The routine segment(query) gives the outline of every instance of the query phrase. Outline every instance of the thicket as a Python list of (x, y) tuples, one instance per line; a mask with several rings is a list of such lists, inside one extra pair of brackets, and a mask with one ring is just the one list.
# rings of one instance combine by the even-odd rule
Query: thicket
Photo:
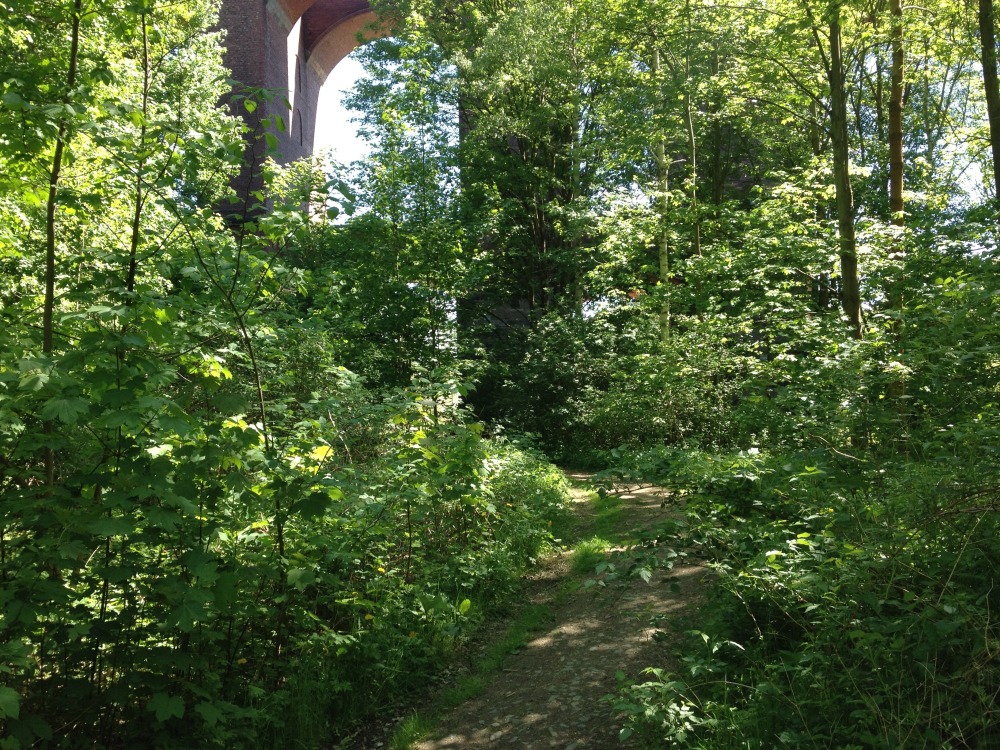
[[(993, 232), (970, 221), (909, 237), (906, 257), (876, 256), (881, 230), (872, 228), (867, 289), (873, 300), (889, 300), (894, 277), (906, 277), (905, 314), (874, 302), (868, 309), (865, 339), (847, 337), (835, 309), (825, 309), (788, 273), (784, 284), (774, 282), (781, 270), (759, 255), (754, 267), (773, 277), (768, 287), (747, 285), (727, 301), (707, 294), (688, 303), (705, 311), (678, 319), (675, 339), (658, 350), (682, 367), (653, 379), (634, 366), (635, 389), (650, 396), (645, 409), (628, 413), (631, 433), (620, 446), (598, 452), (610, 480), (658, 483), (673, 489), (676, 519), (665, 524), (656, 543), (692, 554), (715, 572), (715, 583), (693, 629), (679, 634), (678, 670), (651, 664), (646, 681), (624, 688), (611, 705), (627, 720), (623, 736), (637, 735), (650, 747), (707, 748), (987, 748), (997, 744), (997, 579), (1000, 557), (996, 534), (1000, 499), (997, 342), (998, 279), (995, 249), (979, 244)], [(773, 190), (755, 213), (794, 216), (788, 185)], [(710, 397), (697, 400), (698, 413), (659, 383), (685, 383), (690, 375)], [(715, 271), (711, 282), (732, 289), (754, 269), (734, 264), (734, 278)], [(665, 424), (678, 424), (690, 419), (687, 435), (648, 435)], [(821, 272), (802, 256), (782, 260), (811, 275)], [(593, 426), (602, 412), (582, 407), (576, 418)], [(711, 332), (727, 336), (726, 345), (713, 351)], [(692, 273), (690, 287), (710, 283)]]
[[(263, 138), (215, 103), (229, 91), (212, 2), (2, 4), (0, 147), (0, 666), (0, 745), (7, 750), (32, 747), (321, 747), (420, 688), (481, 617), (512, 596), (520, 573), (547, 545), (567, 492), (564, 477), (537, 454), (484, 436), (462, 403), (468, 388), (428, 336), (439, 322), (413, 263), (396, 264), (393, 276), (378, 271), (399, 244), (385, 231), (344, 265), (339, 254), (359, 229), (336, 227), (328, 218), (351, 208), (352, 190), (312, 164), (268, 169), (259, 195), (234, 196), (229, 184), (241, 165), (245, 139)], [(263, 92), (246, 92), (231, 100), (236, 114), (264, 106)]]
[(394, 2), (398, 37), (368, 44), (359, 55), (369, 74), (352, 97), (373, 155), (363, 164), (267, 166), (259, 194), (232, 194), (247, 138), (273, 142), (274, 116), (251, 133), (236, 114), (262, 110), (269, 92), (240, 91), (225, 109), (213, 105), (230, 92), (214, 27), (215, 2), (0, 1), (0, 515), (0, 715), (4, 747), (319, 747), (424, 679), (480, 616), (515, 589), (517, 575), (545, 545), (566, 485), (532, 444), (565, 462), (672, 487), (686, 521), (665, 523), (656, 542), (701, 557), (717, 572), (712, 597), (678, 674), (653, 665), (648, 682), (624, 689), (612, 708), (652, 747), (984, 748), (996, 745), (999, 391), (996, 191), (990, 180), (1000, 136), (989, 129), (989, 37), (968, 4), (775, 0), (738, 4), (606, 1)]
[(997, 659), (998, 361), (997, 185), (991, 180), (1000, 147), (986, 104), (997, 94), (987, 69), (996, 52), (991, 4), (935, 3), (918, 7), (892, 2), (631, 3), (599, 0), (583, 3), (484, 4), (446, 29), (464, 29), (459, 65), (471, 129), (464, 143), (485, 258), (507, 264), (488, 278), (493, 304), (519, 301), (531, 324), (509, 327), (471, 355), (479, 387), (472, 404), (491, 420), (532, 433), (559, 460), (673, 488), (685, 522), (667, 521), (657, 543), (699, 555), (717, 574), (697, 632), (678, 649), (683, 668), (673, 673), (653, 664), (648, 682), (625, 688), (612, 706), (650, 747), (985, 748), (997, 745)]
[[(692, 259), (676, 297), (684, 300), (670, 342), (658, 341), (656, 313), (631, 300), (582, 320), (548, 315), (526, 339), (524, 363), (510, 378), (536, 401), (516, 419), (541, 433), (566, 461), (603, 469), (610, 481), (655, 482), (674, 491), (673, 520), (665, 523), (654, 544), (690, 554), (715, 571), (713, 588), (691, 631), (671, 633), (679, 670), (651, 664), (646, 680), (623, 689), (610, 705), (627, 722), (623, 734), (654, 748), (988, 748), (997, 744), (997, 579), (1000, 563), (997, 529), (1000, 494), (997, 266), (991, 227), (956, 223), (941, 234), (917, 233), (907, 243), (907, 257), (877, 256), (884, 230), (873, 226), (866, 287), (873, 300), (886, 300), (896, 277), (906, 278), (907, 307), (903, 316), (877, 302), (868, 307), (865, 339), (851, 339), (836, 309), (798, 281), (803, 274), (819, 278), (825, 265), (787, 239), (779, 248), (763, 240), (772, 232), (787, 237), (809, 232), (810, 218), (795, 214), (799, 186), (788, 183), (765, 192), (750, 217), (795, 217), (794, 225), (761, 220), (762, 233), (743, 235), (740, 257)], [(512, 388), (512, 416), (523, 401)]]

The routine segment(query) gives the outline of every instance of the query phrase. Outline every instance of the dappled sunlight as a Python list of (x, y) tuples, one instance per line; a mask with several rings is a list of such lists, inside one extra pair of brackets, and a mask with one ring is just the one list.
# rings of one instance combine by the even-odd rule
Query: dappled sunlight
[[(617, 692), (620, 676), (638, 680), (645, 666), (664, 666), (672, 657), (665, 647), (672, 639), (660, 639), (658, 626), (667, 617), (674, 619), (692, 611), (699, 604), (706, 569), (695, 566), (680, 566), (675, 569), (657, 569), (648, 584), (637, 577), (625, 576), (586, 587), (563, 577), (569, 575), (563, 563), (557, 578), (564, 581), (558, 593), (550, 583), (547, 596), (554, 597), (553, 625), (536, 635), (510, 657), (482, 694), (457, 708), (438, 735), (417, 745), (418, 750), (446, 750), (461, 748), (615, 748), (632, 746), (619, 743), (620, 723), (605, 698)], [(635, 521), (633, 514), (646, 515), (642, 504), (660, 500), (655, 487), (623, 494), (624, 520)], [(573, 493), (578, 520), (590, 517), (592, 493), (577, 488)], [(581, 482), (588, 476), (568, 474), (569, 478)], [(553, 557), (565, 559), (570, 553), (566, 551)], [(680, 584), (679, 592), (672, 589), (670, 583)]]
[[(0, 0), (0, 581), (0, 748), (410, 749), (419, 736), (424, 750), (843, 747), (889, 750), (1000, 748), (1000, 451), (1000, 223), (1000, 90), (993, 0), (841, 2), (810, 0), (604, 2), (333, 0), (187, 0), (119, 2)], [(351, 63), (360, 70), (334, 124), (319, 107)]]

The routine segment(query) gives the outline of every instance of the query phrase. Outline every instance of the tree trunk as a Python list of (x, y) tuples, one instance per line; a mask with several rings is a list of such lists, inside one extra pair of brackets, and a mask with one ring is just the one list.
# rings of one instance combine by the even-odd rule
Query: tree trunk
[[(903, 143), (904, 55), (902, 9), (901, 0), (889, 0), (891, 19), (891, 63), (888, 140), (889, 152), (889, 200), (890, 222), (901, 229), (905, 225), (903, 192), (904, 178)], [(899, 429), (895, 442), (898, 452), (905, 452), (907, 447), (906, 437), (908, 420), (905, 409), (906, 382), (900, 377), (889, 384), (888, 397), (897, 416)], [(895, 291), (890, 294), (890, 301), (900, 316), (892, 321), (891, 329), (895, 342), (898, 357), (902, 358), (903, 346), (902, 314), (904, 306), (904, 281), (899, 277), (895, 283)], [(902, 242), (895, 242), (891, 252), (899, 258), (904, 252)]]
[(138, 262), (138, 252), (141, 240), (141, 222), (145, 199), (143, 188), (143, 175), (146, 164), (147, 121), (149, 106), (150, 81), (149, 35), (147, 14), (144, 12), (140, 14), (142, 41), (143, 89), (142, 94), (142, 120), (139, 133), (139, 144), (142, 154), (136, 167), (136, 195), (134, 204), (125, 287), (128, 293), (126, 304), (132, 305), (136, 281)]
[[(661, 341), (666, 344), (670, 338), (671, 314), (670, 301), (671, 268), (667, 218), (669, 206), (668, 190), (669, 186), (669, 165), (666, 155), (665, 138), (661, 135), (656, 141), (654, 148), (657, 166), (657, 200), (659, 211), (658, 259), (660, 283), (663, 287), (664, 296), (659, 315)], [(654, 49), (652, 67), (653, 78), (658, 79), (661, 67), (659, 49)]]
[(691, 168), (689, 189), (690, 207), (692, 214), (693, 225), (692, 240), (692, 254), (701, 257), (701, 222), (697, 191), (698, 179), (698, 162), (697, 143), (693, 113), (693, 99), (691, 83), (691, 43), (693, 36), (691, 25), (691, 13), (690, 0), (687, 0), (685, 6), (687, 19), (687, 44), (685, 54), (685, 80), (684, 84), (685, 114)]
[[(42, 341), (42, 353), (50, 356), (54, 349), (54, 324), (56, 257), (56, 212), (58, 205), (58, 191), (65, 148), (69, 135), (69, 115), (64, 112), (60, 119), (49, 178), (46, 220), (46, 233), (45, 292), (43, 306)], [(76, 83), (79, 51), (82, 0), (74, 0), (71, 36), (71, 46), (64, 102), (67, 106)], [(44, 455), (46, 484), (50, 491), (55, 486), (55, 455), (52, 446), (47, 446)], [(44, 426), (45, 434), (53, 433), (53, 424), (49, 419)]]
[[(995, 14), (992, 0), (979, 0), (978, 20), (981, 42), (981, 56), (985, 94), (988, 116), (992, 157), (995, 205), (1000, 209), (1000, 88), (998, 84), (996, 37), (995, 32)], [(996, 213), (1000, 220), (1000, 210)]]
[(889, 152), (889, 207), (891, 224), (901, 227), (904, 225), (903, 177), (904, 176), (902, 111), (903, 107), (903, 78), (904, 56), (901, 0), (890, 0), (891, 26), (891, 63), (888, 140)]
[[(717, 207), (723, 203), (725, 170), (723, 151), (723, 138), (721, 118), (721, 106), (718, 97), (714, 97), (709, 110), (712, 120), (712, 168), (711, 172), (712, 188), (712, 202)], [(711, 73), (713, 79), (717, 79), (720, 72), (719, 48), (717, 43), (713, 51)], [(717, 209), (715, 215), (718, 219), (719, 213)]]
[(855, 210), (850, 175), (848, 129), (839, 4), (834, 4), (830, 11), (829, 31), (830, 57), (828, 75), (831, 92), (831, 143), (833, 155), (842, 283), (842, 307), (851, 325), (854, 338), (863, 338), (855, 224)]

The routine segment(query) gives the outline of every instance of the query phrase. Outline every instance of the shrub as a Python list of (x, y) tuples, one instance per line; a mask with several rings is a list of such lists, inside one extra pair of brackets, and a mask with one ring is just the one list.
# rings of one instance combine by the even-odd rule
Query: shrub
[(654, 667), (647, 681), (625, 689), (615, 705), (629, 717), (630, 728), (657, 742), (685, 748), (772, 747), (859, 748), (986, 748), (997, 741), (995, 646), (1000, 635), (992, 614), (1000, 600), (994, 588), (982, 585), (1000, 570), (997, 539), (1000, 487), (994, 470), (980, 483), (958, 474), (943, 482), (939, 468), (904, 461), (892, 468), (863, 466), (845, 470), (844, 459), (832, 453), (767, 458), (761, 454), (707, 462), (704, 455), (674, 456), (673, 475), (693, 477), (688, 509), (692, 543), (710, 556), (719, 575), (706, 622), (689, 637), (678, 675)]

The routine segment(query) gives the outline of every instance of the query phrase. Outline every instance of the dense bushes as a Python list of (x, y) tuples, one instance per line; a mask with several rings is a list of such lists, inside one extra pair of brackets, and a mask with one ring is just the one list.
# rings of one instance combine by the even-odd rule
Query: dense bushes
[(996, 582), (1000, 573), (998, 443), (996, 346), (983, 338), (997, 324), (996, 273), (988, 258), (971, 252), (962, 256), (947, 242), (914, 259), (909, 280), (913, 301), (902, 336), (891, 312), (876, 312), (865, 342), (815, 338), (807, 348), (789, 338), (785, 355), (747, 369), (751, 377), (738, 377), (740, 398), (726, 414), (734, 444), (727, 451), (686, 443), (609, 451), (610, 477), (658, 482), (674, 489), (687, 523), (664, 530), (672, 545), (685, 544), (718, 574), (695, 630), (683, 638), (676, 672), (653, 665), (645, 682), (623, 689), (614, 704), (648, 745), (684, 748), (829, 748), (877, 750), (904, 748), (989, 748), (997, 744), (997, 669)]
[(548, 314), (533, 331), (501, 341), (473, 370), (480, 386), (471, 401), (479, 414), (514, 430), (539, 435), (547, 452), (572, 465), (601, 468), (607, 451), (625, 445), (636, 448), (658, 444), (676, 445), (691, 442), (712, 446), (730, 446), (754, 429), (734, 432), (735, 409), (747, 388), (747, 371), (763, 368), (754, 359), (725, 352), (723, 348), (710, 342), (708, 330), (726, 322), (691, 320), (687, 331), (678, 334), (668, 347), (660, 347), (654, 318), (639, 304), (623, 303), (582, 318)]
[(650, 742), (679, 747), (984, 748), (996, 744), (996, 646), (999, 634), (992, 613), (1000, 601), (993, 583), (1000, 568), (1000, 547), (997, 543), (1000, 478), (992, 461), (956, 472), (910, 462), (860, 462), (828, 450), (772, 456), (757, 452), (725, 457), (680, 452), (644, 460), (638, 465), (687, 492), (688, 542), (711, 563), (719, 578), (697, 631), (688, 634), (678, 674), (651, 668), (649, 680), (624, 691), (615, 705)]
[[(566, 487), (540, 456), (480, 434), (534, 433), (551, 453), (579, 465), (611, 461), (627, 476), (666, 483), (689, 498), (686, 538), (719, 571), (713, 611), (687, 652), (686, 671), (626, 690), (619, 706), (653, 742), (706, 747), (987, 747), (997, 744), (996, 611), (999, 305), (993, 212), (968, 195), (982, 154), (976, 140), (954, 137), (982, 126), (975, 59), (958, 15), (944, 20), (955, 37), (928, 33), (915, 16), (905, 19), (914, 54), (906, 122), (907, 211), (889, 215), (884, 200), (885, 31), (898, 26), (843, 3), (853, 69), (851, 147), (869, 187), (858, 191), (856, 248), (832, 229), (833, 190), (825, 141), (826, 59), (807, 2), (756, 14), (714, 3), (583, 4), (467, 3), (455, 14), (405, 2), (399, 39), (368, 46), (369, 80), (354, 98), (376, 153), (346, 181), (309, 162), (264, 173), (260, 192), (231, 195), (248, 140), (274, 141), (281, 117), (254, 118), (254, 132), (232, 113), (265, 114), (260, 91), (232, 92), (221, 59), (215, 1), (2, 3), (0, 61), (0, 693), (1, 747), (317, 747), (423, 679), (473, 620), (511, 591), (517, 574), (545, 543)], [(863, 340), (846, 328), (837, 297), (854, 283), (851, 259), (859, 261)], [(504, 303), (525, 312), (516, 323), (471, 330)], [(476, 382), (476, 418), (465, 412), (467, 382)], [(773, 44), (784, 64), (772, 67), (758, 51)], [(330, 223), (359, 202), (364, 209), (344, 226)]]
[[(380, 402), (358, 407), (354, 423), (381, 424), (377, 442), (327, 418), (334, 404), (358, 398), (357, 387), (344, 380), (340, 388), (304, 404), (281, 427), (288, 431), (280, 451), (266, 447), (260, 429), (238, 417), (206, 421), (180, 438), (160, 435), (134, 456), (144, 464), (144, 481), (93, 488), (68, 478), (59, 497), (38, 505), (25, 488), (21, 504), (7, 507), (3, 541), (3, 576), (6, 748), (27, 747), (40, 740), (50, 747), (185, 747), (316, 746), (420, 683), (482, 609), (510, 592), (519, 572), (545, 544), (565, 496), (565, 480), (543, 462), (509, 446), (485, 442), (456, 406), (456, 391), (425, 381)], [(119, 498), (111, 508), (93, 504), (94, 491)]]
[[(238, 122), (213, 107), (225, 85), (216, 38), (192, 30), (212, 24), (211, 2), (195, 20), (166, 5), (86, 14), (85, 53), (133, 61), (112, 42), (134, 51), (147, 22), (160, 24), (149, 42), (169, 64), (148, 72), (149, 118), (162, 110), (171, 115), (148, 132), (137, 108), (120, 109), (120, 98), (143, 96), (143, 88), (119, 91), (87, 66), (95, 99), (116, 106), (100, 113), (119, 140), (105, 143), (107, 129), (87, 127), (85, 107), (68, 110), (75, 158), (63, 175), (74, 184), (56, 211), (54, 268), (33, 252), (47, 206), (6, 192), (0, 200), (0, 292), (0, 496), (0, 747), (319, 747), (423, 680), (483, 610), (510, 592), (519, 571), (544, 544), (566, 487), (544, 462), (487, 440), (462, 406), (465, 389), (456, 378), (409, 361), (392, 373), (400, 387), (367, 384), (341, 365), (353, 354), (362, 365), (377, 346), (347, 346), (344, 339), (371, 321), (348, 317), (337, 304), (339, 278), (319, 261), (302, 268), (294, 259), (319, 251), (333, 229), (301, 208), (307, 202), (334, 210), (347, 203), (344, 186), (308, 164), (266, 176), (270, 212), (254, 208), (254, 220), (225, 226), (212, 207), (225, 198), (229, 173), (238, 167), (244, 135)], [(171, 111), (166, 104), (198, 83), (203, 107)], [(0, 163), (44, 174), (46, 166), (0, 150)], [(426, 327), (410, 331), (414, 355), (448, 350), (424, 342)], [(110, 152), (145, 153), (136, 164), (120, 171)], [(82, 205), (113, 207), (100, 215)], [(47, 300), (46, 280), (60, 293)]]

